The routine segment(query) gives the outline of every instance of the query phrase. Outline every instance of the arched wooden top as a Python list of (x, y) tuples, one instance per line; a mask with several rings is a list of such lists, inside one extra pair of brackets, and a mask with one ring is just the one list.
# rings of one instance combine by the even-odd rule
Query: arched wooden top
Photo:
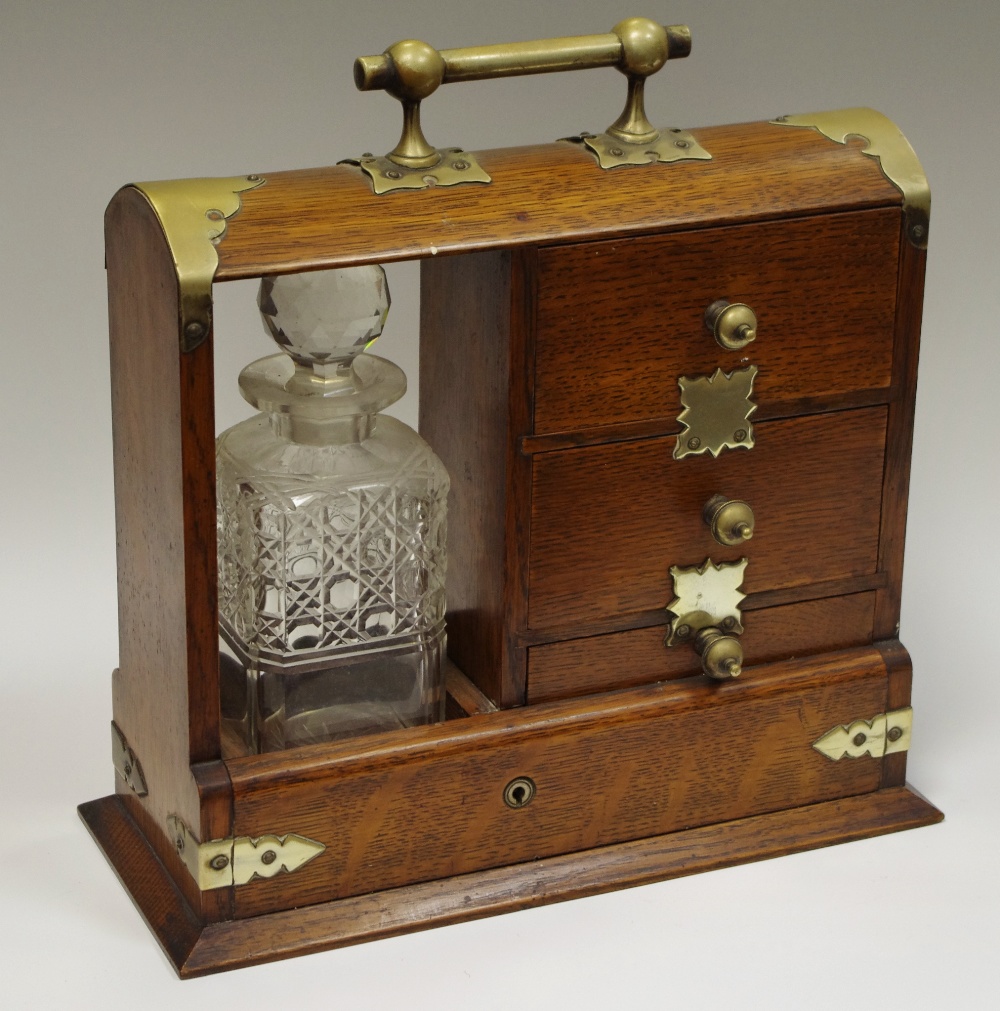
[(479, 161), (494, 180), (490, 185), (467, 185), (375, 195), (361, 169), (348, 165), (289, 172), (264, 173), (265, 184), (242, 193), (242, 208), (229, 220), (227, 233), (217, 247), (219, 259), (216, 281), (368, 262), (382, 262), (525, 244), (550, 244), (850, 209), (901, 203), (901, 195), (859, 146), (835, 143), (817, 132), (764, 122), (691, 131), (713, 159), (603, 170), (583, 147), (565, 142), (476, 153)]

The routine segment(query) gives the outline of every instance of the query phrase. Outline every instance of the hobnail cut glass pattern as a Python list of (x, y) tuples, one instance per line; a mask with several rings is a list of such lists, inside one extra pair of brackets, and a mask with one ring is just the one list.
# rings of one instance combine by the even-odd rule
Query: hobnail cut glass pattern
[(294, 475), (238, 476), (237, 464), (220, 445), (219, 516), (220, 613), (245, 649), (254, 651), (260, 662), (310, 664), (335, 649), (354, 649), (366, 643), (428, 631), (444, 617), (445, 481), (439, 465), (427, 447), (417, 447), (390, 481), (361, 483), (334, 490), (319, 479)]
[(377, 265), (364, 266), (262, 278), (258, 299), (258, 304), (266, 331), (294, 360), (307, 365), (340, 362), (347, 363), (373, 343), (381, 333), (390, 307), (389, 292), (383, 268)]
[(373, 434), (359, 442), (321, 446), (298, 445), (273, 433), (267, 417), (259, 415), (225, 432), (218, 440), (218, 525), (220, 616), (223, 636), (248, 673), (258, 748), (267, 750), (439, 719), (443, 696), (440, 668), (444, 634), (447, 471), (419, 435), (395, 419), (379, 415)]

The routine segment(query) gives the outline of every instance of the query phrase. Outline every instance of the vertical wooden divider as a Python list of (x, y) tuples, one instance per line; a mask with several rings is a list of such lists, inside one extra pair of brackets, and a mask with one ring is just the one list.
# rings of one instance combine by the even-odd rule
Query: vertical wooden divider
[(215, 635), (217, 585), (215, 539), (214, 403), (211, 338), (191, 352), (181, 352), (177, 277), (171, 253), (155, 212), (140, 191), (125, 187), (109, 205), (106, 220), (119, 601), (120, 666), (114, 680), (113, 717), (139, 759), (147, 779), (148, 795), (139, 799), (119, 777), (115, 787), (128, 810), (174, 878), (192, 909), (211, 921), (229, 914), (232, 889), (199, 892), (166, 833), (167, 816), (178, 815), (200, 839), (226, 837), (231, 821), (231, 787), (219, 750), (218, 658)]

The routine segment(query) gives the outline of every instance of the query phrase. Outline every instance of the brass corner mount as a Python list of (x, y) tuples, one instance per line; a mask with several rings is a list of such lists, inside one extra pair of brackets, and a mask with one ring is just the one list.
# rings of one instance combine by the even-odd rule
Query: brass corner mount
[(890, 119), (871, 108), (851, 108), (826, 112), (782, 116), (770, 121), (775, 125), (812, 129), (833, 141), (845, 145), (854, 137), (865, 142), (863, 153), (877, 161), (885, 177), (901, 192), (907, 240), (916, 248), (923, 249), (927, 247), (931, 198), (929, 185), (918, 158), (904, 135)]
[(243, 193), (266, 184), (261, 175), (251, 175), (220, 178), (202, 178), (136, 183), (131, 186), (142, 193), (158, 218), (175, 264), (178, 284), (179, 324), (179, 341), (182, 352), (192, 352), (204, 342), (212, 328), (212, 284), (219, 262), (216, 248), (225, 236), (229, 221), (241, 210)]

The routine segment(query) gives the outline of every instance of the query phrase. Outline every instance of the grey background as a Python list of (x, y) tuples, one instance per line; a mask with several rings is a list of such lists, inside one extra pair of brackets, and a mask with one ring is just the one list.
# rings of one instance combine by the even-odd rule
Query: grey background
[[(0, 13), (0, 474), (0, 629), (1, 633), (0, 990), (5, 1007), (167, 1006), (182, 1001), (263, 1007), (700, 1007), (839, 1008), (864, 1004), (923, 1007), (995, 1002), (1000, 938), (997, 787), (998, 438), (998, 138), (1000, 5), (932, 2), (648, 0), (643, 11), (600, 0), (561, 5), (534, 0), (348, 5), (331, 0), (199, 2), (4, 0)], [(693, 27), (694, 53), (652, 79), (647, 102), (654, 123), (686, 127), (769, 118), (779, 114), (870, 104), (897, 121), (921, 157), (934, 195), (901, 634), (914, 659), (916, 723), (909, 778), (949, 815), (938, 827), (334, 952), (180, 985), (74, 814), (76, 803), (109, 793), (110, 672), (117, 658), (112, 482), (102, 212), (115, 189), (126, 181), (302, 168), (393, 145), (399, 130), (396, 102), (353, 90), (351, 60), (411, 36), (445, 47), (602, 31), (634, 13)], [(431, 142), (475, 149), (544, 141), (610, 123), (625, 94), (619, 74), (602, 71), (445, 87), (427, 102), (424, 121)], [(218, 290), (220, 428), (246, 415), (234, 381), (241, 365), (270, 351), (253, 306), (254, 285), (240, 283)], [(391, 271), (394, 305), (380, 351), (415, 374), (416, 272), (404, 265)], [(416, 391), (400, 404), (401, 417), (414, 419)]]

